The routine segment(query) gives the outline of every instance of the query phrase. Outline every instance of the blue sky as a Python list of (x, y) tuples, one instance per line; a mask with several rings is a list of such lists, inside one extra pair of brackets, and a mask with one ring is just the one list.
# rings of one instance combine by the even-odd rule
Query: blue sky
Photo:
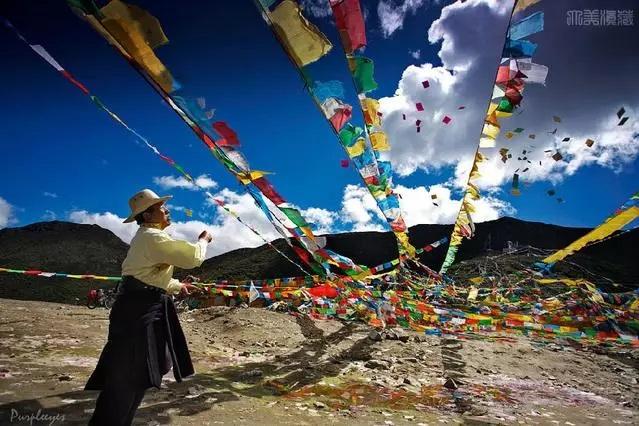
[[(346, 157), (329, 127), (305, 91), (301, 81), (251, 1), (203, 2), (135, 1), (159, 19), (170, 42), (155, 51), (189, 95), (206, 97), (207, 106), (216, 109), (215, 119), (225, 121), (239, 134), (243, 152), (253, 168), (274, 172), (270, 179), (282, 195), (307, 213), (318, 231), (384, 230), (354, 168), (340, 168), (340, 160)], [(503, 2), (470, 0), (463, 4), (443, 1), (364, 1), (368, 42), (365, 54), (375, 60), (375, 77), (380, 87), (370, 95), (382, 99), (397, 168), (403, 209), (409, 210), (410, 223), (451, 223), (457, 210), (464, 170), (476, 146), (508, 18)], [(0, 226), (19, 226), (48, 219), (69, 220), (104, 225), (126, 240), (132, 231), (116, 223), (128, 214), (127, 198), (143, 187), (172, 194), (177, 233), (189, 237), (202, 227), (213, 228), (222, 238), (238, 230), (231, 220), (206, 203), (199, 192), (154, 184), (154, 178), (177, 174), (94, 105), (8, 30), (0, 27), (0, 56), (6, 65), (0, 68), (4, 98), (0, 130), (3, 158), (0, 174)], [(6, 2), (3, 12), (32, 44), (42, 44), (54, 58), (132, 127), (195, 176), (205, 175), (217, 185), (210, 187), (268, 237), (276, 237), (234, 179), (144, 81), (99, 35), (73, 14), (63, 2)], [(552, 129), (551, 115), (566, 117), (559, 131), (580, 138), (617, 129), (603, 125), (623, 104), (631, 117), (625, 128), (636, 126), (637, 96), (635, 77), (639, 47), (629, 41), (639, 38), (636, 3), (619, 0), (606, 2), (607, 9), (634, 9), (634, 26), (602, 28), (568, 28), (565, 22), (566, 10), (592, 8), (597, 2), (575, 0), (557, 5), (546, 0), (531, 9), (546, 12), (546, 30), (531, 38), (540, 45), (533, 61), (550, 67), (546, 86), (526, 87), (521, 114), (503, 126), (505, 130), (520, 126), (539, 134)], [(535, 177), (524, 179), (520, 198), (509, 195), (511, 169), (488, 173), (495, 178), (486, 185), (488, 200), (480, 215), (487, 220), (505, 214), (530, 220), (577, 226), (595, 226), (637, 189), (637, 136), (621, 145), (610, 144), (594, 158), (577, 155), (562, 168), (536, 172)], [(333, 52), (309, 68), (316, 79), (350, 81), (337, 34), (320, 1), (305, 1), (307, 16), (334, 42)], [(453, 117), (453, 122), (443, 129), (436, 113), (418, 135), (397, 131), (398, 104), (417, 95)], [(431, 93), (413, 85), (393, 97), (401, 80), (408, 83), (413, 76), (425, 75), (433, 84)], [(437, 91), (442, 69), (457, 68), (450, 92)], [(477, 35), (440, 56), (441, 40), (467, 37), (474, 31)], [(260, 243), (243, 233), (217, 251)], [(346, 85), (348, 102), (356, 106), (353, 87)], [(438, 193), (441, 209), (432, 205), (429, 194)], [(179, 208), (188, 207), (197, 213), (189, 220)], [(563, 204), (545, 193), (554, 187)], [(473, 19), (475, 27), (463, 27), (464, 19)], [(454, 110), (452, 105), (469, 105), (465, 111)], [(465, 56), (472, 62), (464, 71), (462, 64)], [(439, 39), (432, 25), (439, 18)]]

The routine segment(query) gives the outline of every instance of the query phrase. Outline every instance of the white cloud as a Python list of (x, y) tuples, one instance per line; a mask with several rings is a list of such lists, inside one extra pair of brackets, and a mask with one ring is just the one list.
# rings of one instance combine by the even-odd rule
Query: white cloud
[(304, 10), (305, 14), (309, 14), (314, 17), (323, 18), (331, 15), (331, 8), (328, 0), (301, 0), (300, 3), (302, 9)]
[(43, 191), (43, 194), (45, 197), (56, 198), (59, 196), (55, 193), (45, 191), (44, 193)]
[(4, 228), (10, 225), (17, 223), (17, 219), (15, 216), (15, 207), (11, 205), (11, 204), (1, 197), (0, 198), (0, 229)]
[(188, 181), (184, 176), (168, 176), (154, 177), (152, 181), (163, 189), (166, 190), (177, 188), (195, 191), (201, 188), (208, 189), (216, 188), (219, 185), (207, 175), (203, 174), (196, 178), (195, 179), (195, 183)]
[(414, 14), (425, 2), (425, 0), (402, 0), (397, 2), (381, 0), (378, 5), (377, 10), (383, 35), (386, 38), (390, 37), (394, 32), (403, 27), (403, 23), (405, 18), (408, 13)]
[(342, 207), (340, 213), (340, 218), (343, 223), (351, 225), (351, 230), (355, 232), (366, 231), (382, 231), (386, 228), (379, 222), (384, 220), (380, 212), (375, 201), (369, 191), (361, 186), (357, 185), (347, 185), (344, 191), (342, 202)]
[[(455, 199), (450, 188), (445, 185), (434, 185), (429, 188), (423, 186), (409, 187), (398, 185), (394, 189), (400, 196), (400, 203), (407, 226), (413, 226), (419, 224), (446, 224), (453, 223), (460, 208), (461, 198)], [(352, 226), (352, 231), (383, 231), (388, 230), (383, 217), (370, 193), (364, 187), (355, 185), (348, 185), (345, 189), (342, 202), (341, 221)], [(512, 215), (516, 213), (515, 209), (508, 203), (493, 196), (484, 196), (481, 200), (475, 201), (476, 213), (472, 215), (475, 221), (482, 222), (496, 219), (505, 215)], [(431, 198), (435, 194), (435, 199)]]
[(417, 60), (420, 59), (421, 55), (421, 51), (422, 50), (418, 49), (414, 51), (410, 50), (408, 52), (410, 56)]
[(312, 227), (314, 233), (319, 234), (330, 233), (334, 232), (336, 223), (339, 219), (339, 215), (337, 213), (321, 208), (312, 207), (305, 210), (300, 210), (302, 215)]
[(125, 217), (120, 217), (112, 212), (98, 213), (91, 213), (85, 210), (75, 210), (70, 212), (68, 217), (71, 222), (83, 224), (96, 224), (111, 231), (122, 240), (128, 244), (130, 242), (138, 228), (135, 223), (124, 224)]
[(45, 210), (45, 213), (40, 217), (44, 220), (48, 221), (52, 221), (56, 220), (57, 216), (56, 213), (50, 210)]

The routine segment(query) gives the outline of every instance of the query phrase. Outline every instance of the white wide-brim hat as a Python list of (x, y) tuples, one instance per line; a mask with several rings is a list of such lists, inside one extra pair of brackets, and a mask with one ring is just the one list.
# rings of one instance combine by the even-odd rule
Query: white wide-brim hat
[(158, 203), (162, 203), (173, 197), (171, 196), (167, 196), (159, 197), (156, 193), (149, 189), (145, 189), (132, 196), (129, 201), (129, 205), (131, 209), (131, 213), (124, 223), (129, 223), (134, 221), (136, 216), (146, 210), (150, 207)]

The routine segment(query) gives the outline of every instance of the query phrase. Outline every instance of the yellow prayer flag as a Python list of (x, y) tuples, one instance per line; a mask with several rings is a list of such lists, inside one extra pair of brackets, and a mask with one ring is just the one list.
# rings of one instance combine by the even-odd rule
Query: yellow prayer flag
[(297, 64), (299, 66), (304, 66), (316, 61), (329, 52), (332, 47), (331, 43), (320, 30), (303, 16), (297, 3), (291, 0), (283, 0), (271, 13), (271, 19), (275, 30), (279, 38), (287, 51)]
[(365, 139), (363, 138), (359, 138), (355, 143), (355, 144), (349, 147), (346, 147), (348, 153), (350, 158), (356, 157), (363, 154), (364, 153), (366, 148)]
[(482, 130), (483, 135), (489, 136), (490, 138), (495, 139), (499, 135), (500, 129), (499, 125), (495, 125), (490, 123), (486, 121)]
[(164, 34), (159, 22), (156, 18), (144, 10), (136, 6), (127, 4), (119, 0), (113, 0), (100, 9), (104, 17), (100, 22), (108, 31), (110, 36), (118, 42), (119, 48), (124, 50), (127, 55), (131, 57), (149, 73), (153, 79), (165, 92), (170, 93), (176, 89), (173, 78), (169, 71), (153, 52), (154, 48), (165, 44), (169, 41)]
[(565, 248), (542, 260), (544, 263), (551, 264), (563, 259), (584, 247), (587, 244), (591, 242), (600, 240), (608, 236), (617, 230), (622, 228), (629, 223), (639, 217), (639, 207), (633, 206), (618, 214), (606, 222), (597, 227)]
[(366, 124), (370, 125), (381, 126), (381, 121), (379, 115), (378, 116), (379, 103), (377, 100), (370, 98), (365, 98), (360, 101), (362, 108), (364, 111), (364, 116)]
[(374, 150), (382, 151), (386, 151), (390, 150), (390, 146), (386, 134), (382, 131), (378, 131), (380, 132), (375, 132), (370, 134), (370, 138), (372, 146)]

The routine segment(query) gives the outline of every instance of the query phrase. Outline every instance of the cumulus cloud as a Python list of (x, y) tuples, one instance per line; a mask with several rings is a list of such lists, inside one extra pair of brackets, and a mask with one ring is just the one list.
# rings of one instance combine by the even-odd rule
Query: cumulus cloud
[[(400, 196), (400, 202), (406, 223), (409, 227), (420, 224), (448, 224), (454, 222), (461, 204), (461, 198), (455, 199), (454, 194), (449, 186), (439, 183), (428, 188), (424, 186), (410, 187), (398, 185), (394, 189)], [(348, 185), (344, 192), (340, 214), (340, 218), (343, 223), (350, 225), (352, 231), (384, 231), (388, 229), (383, 217), (370, 193), (364, 187), (356, 185)], [(478, 222), (494, 220), (505, 215), (512, 215), (517, 212), (510, 204), (494, 196), (485, 196), (480, 200), (474, 203), (477, 211), (472, 217)]]
[(311, 226), (315, 234), (332, 233), (335, 229), (336, 223), (339, 219), (339, 215), (335, 212), (322, 208), (313, 207), (300, 211), (302, 215)]
[(391, 36), (397, 30), (402, 29), (405, 17), (409, 13), (414, 14), (425, 2), (425, 0), (413, 0), (389, 1), (383, 0), (378, 3), (377, 11), (382, 31), (383, 36), (387, 38)]
[(74, 210), (69, 213), (68, 219), (72, 222), (82, 224), (96, 224), (103, 228), (110, 230), (123, 241), (129, 244), (138, 228), (135, 223), (124, 224), (123, 221), (127, 218), (121, 217), (111, 212), (99, 213), (91, 213), (85, 210)]
[[(560, 24), (533, 36), (542, 56), (539, 60), (550, 68), (547, 86), (527, 84), (522, 105), (514, 116), (502, 120), (502, 131), (496, 148), (482, 150), (488, 158), (480, 167), (482, 177), (477, 183), (484, 190), (494, 193), (517, 172), (523, 181), (546, 181), (556, 184), (585, 166), (595, 165), (619, 172), (639, 156), (639, 124), (633, 118), (623, 126), (617, 126), (616, 110), (623, 105), (632, 118), (639, 110), (639, 102), (632, 89), (636, 83), (632, 73), (623, 72), (610, 79), (601, 79), (613, 57), (618, 69), (634, 69), (639, 66), (637, 56), (629, 53), (634, 47), (631, 42), (611, 32), (586, 33)], [(392, 154), (396, 172), (401, 176), (407, 176), (419, 170), (429, 172), (448, 167), (454, 168), (454, 177), (449, 183), (458, 188), (464, 187), (479, 137), (499, 58), (512, 3), (493, 0), (470, 0), (464, 3), (456, 2), (442, 8), (440, 17), (432, 23), (428, 31), (429, 43), (441, 43), (438, 55), (443, 65), (437, 67), (429, 63), (408, 66), (403, 73), (394, 96), (380, 99), (385, 129), (394, 143)], [(554, 3), (544, 9), (547, 22), (561, 22), (566, 8)], [(509, 140), (504, 137), (507, 132), (519, 127), (525, 129), (523, 133)], [(502, 147), (507, 149), (513, 157), (503, 164), (499, 151)], [(581, 58), (578, 64), (564, 54), (570, 45), (571, 57)], [(550, 156), (559, 151), (564, 158), (556, 162)], [(453, 119), (448, 126), (442, 122), (444, 114)], [(552, 122), (552, 115), (561, 115), (561, 123)], [(419, 113), (416, 108), (416, 102), (422, 103), (425, 110)], [(590, 148), (585, 145), (586, 138), (596, 143)], [(416, 132), (416, 120), (421, 120), (420, 133)], [(425, 90), (421, 82), (428, 80), (430, 86)], [(557, 127), (556, 135), (549, 134)], [(480, 27), (472, 22), (483, 22)]]
[(199, 188), (208, 189), (212, 189), (218, 186), (217, 182), (213, 181), (208, 175), (204, 174), (196, 178), (194, 183), (189, 181), (184, 176), (168, 176), (154, 177), (153, 182), (161, 187), (162, 189), (167, 190), (176, 188), (194, 191), (201, 189)]
[(43, 194), (45, 197), (56, 198), (59, 196), (55, 193), (45, 191), (44, 193), (43, 191)]
[(385, 229), (382, 223), (383, 217), (377, 206), (375, 201), (366, 188), (358, 185), (347, 185), (344, 191), (340, 216), (341, 221), (345, 224), (350, 225), (352, 231), (356, 232), (367, 231), (382, 231)]
[(11, 205), (11, 204), (1, 197), (0, 198), (0, 229), (4, 228), (10, 225), (17, 223), (17, 219), (15, 216), (15, 207)]

